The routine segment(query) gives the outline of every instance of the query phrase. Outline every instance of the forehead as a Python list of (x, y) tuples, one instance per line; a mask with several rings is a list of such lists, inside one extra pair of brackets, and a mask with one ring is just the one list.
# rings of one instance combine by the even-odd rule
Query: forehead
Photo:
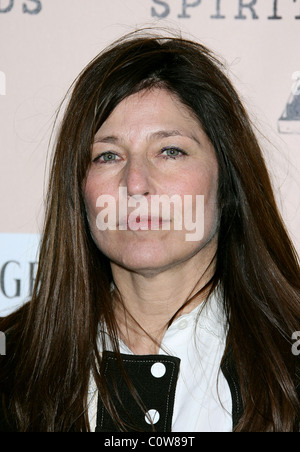
[(186, 133), (196, 130), (199, 132), (202, 130), (200, 123), (195, 116), (176, 96), (165, 89), (155, 88), (153, 89), (143, 90), (126, 98), (116, 107), (108, 118), (99, 129), (95, 137), (95, 142), (100, 137), (111, 133), (116, 134), (120, 134), (124, 133), (128, 134), (145, 133), (151, 133), (162, 130), (175, 131)]

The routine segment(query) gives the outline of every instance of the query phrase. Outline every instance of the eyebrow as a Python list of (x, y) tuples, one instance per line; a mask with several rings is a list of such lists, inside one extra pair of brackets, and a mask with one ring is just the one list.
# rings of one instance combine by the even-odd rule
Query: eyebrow
[[(192, 134), (186, 134), (186, 133), (179, 130), (160, 130), (150, 134), (147, 138), (148, 141), (159, 139), (178, 136), (185, 137), (191, 139), (200, 145), (200, 143), (198, 139), (191, 133)], [(94, 143), (94, 144), (99, 143), (105, 143), (114, 144), (123, 143), (124, 139), (120, 137), (114, 135), (111, 135), (107, 136), (100, 136), (95, 138)]]
[(155, 133), (151, 134), (151, 138), (156, 139), (161, 138), (165, 138), (177, 136), (185, 137), (193, 140), (199, 144), (200, 144), (198, 139), (191, 133), (192, 134), (186, 134), (186, 133), (179, 130), (160, 130), (162, 131), (153, 132)]

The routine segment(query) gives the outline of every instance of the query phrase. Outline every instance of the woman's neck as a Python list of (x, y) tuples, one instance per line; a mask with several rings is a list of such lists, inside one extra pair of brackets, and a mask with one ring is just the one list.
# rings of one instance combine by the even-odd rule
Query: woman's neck
[[(200, 256), (196, 255), (188, 261), (162, 272), (147, 274), (128, 271), (112, 263), (112, 268), (115, 284), (122, 297), (121, 303), (115, 291), (115, 313), (122, 341), (136, 354), (157, 354), (170, 319), (190, 312), (206, 299), (210, 286), (201, 291), (210, 281), (214, 272), (214, 265), (209, 261), (200, 260)], [(187, 300), (192, 300), (181, 310), (180, 308), (185, 304)]]

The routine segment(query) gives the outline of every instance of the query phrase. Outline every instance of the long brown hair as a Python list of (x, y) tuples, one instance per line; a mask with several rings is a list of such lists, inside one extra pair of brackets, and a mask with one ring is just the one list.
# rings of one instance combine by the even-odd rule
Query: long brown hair
[(300, 328), (300, 275), (298, 258), (284, 226), (276, 205), (269, 177), (260, 147), (247, 114), (221, 63), (203, 45), (179, 37), (140, 33), (135, 33), (119, 40), (100, 53), (82, 72), (74, 85), (59, 131), (50, 176), (45, 222), (35, 288), (31, 301), (17, 312), (0, 321), (0, 330), (7, 333), (7, 357), (1, 357), (0, 385), (4, 405), (19, 431), (89, 431), (87, 400), (90, 378), (94, 378), (107, 408), (117, 418), (101, 372), (101, 354), (98, 348), (99, 335), (104, 348), (106, 336), (99, 332), (99, 324), (105, 324), (118, 354), (118, 328), (114, 315), (110, 290), (112, 275), (108, 260), (96, 246), (89, 231), (83, 196), (83, 185), (91, 160), (90, 149), (96, 132), (117, 105), (126, 97), (142, 89), (160, 86), (173, 92), (197, 117), (215, 149), (219, 165), (219, 199), (220, 217), (219, 240), (212, 286), (221, 288), (228, 321), (227, 351), (231, 351), (236, 363), (242, 394), (244, 411), (235, 431), (292, 431), (300, 417), (295, 375), (296, 358), (291, 351), (291, 334)]

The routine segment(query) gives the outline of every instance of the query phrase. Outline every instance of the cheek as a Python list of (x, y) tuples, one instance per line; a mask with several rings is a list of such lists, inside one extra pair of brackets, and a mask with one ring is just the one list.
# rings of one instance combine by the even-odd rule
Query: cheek
[(186, 194), (195, 196), (196, 195), (201, 195), (205, 197), (205, 204), (210, 204), (215, 202), (217, 198), (218, 186), (218, 170), (216, 165), (209, 165), (205, 166), (201, 166), (200, 168), (196, 168), (192, 171), (186, 172), (185, 176), (178, 179), (177, 192), (182, 195)]
[[(218, 223), (219, 214), (218, 203), (218, 169), (217, 165), (208, 165), (210, 166), (200, 168), (191, 175), (184, 189), (186, 193), (191, 193), (193, 200), (192, 215), (196, 225), (200, 221), (203, 226), (204, 231), (203, 232), (205, 237), (215, 233)], [(200, 194), (203, 200), (198, 199)]]
[(218, 212), (218, 187), (219, 185), (218, 172), (217, 168), (213, 168), (205, 174), (202, 179), (201, 188), (204, 194), (205, 210), (206, 215), (207, 215), (213, 219), (217, 216)]
[(91, 219), (95, 216), (96, 212), (96, 203), (98, 195), (97, 196), (97, 191), (93, 185), (88, 181), (87, 181), (83, 194), (84, 194), (84, 198), (86, 209), (87, 214), (89, 222), (91, 223)]
[(96, 240), (99, 236), (99, 230), (97, 226), (97, 217), (99, 213), (99, 207), (97, 207), (97, 201), (99, 197), (103, 192), (101, 187), (95, 181), (88, 178), (83, 192), (87, 218), (92, 236), (93, 236), (95, 241), (99, 246), (98, 239)]
[(105, 194), (106, 195), (112, 194), (111, 191), (111, 187), (104, 181), (99, 182), (99, 177), (94, 176), (91, 174), (87, 177), (83, 192), (86, 208), (89, 218), (95, 218), (100, 209), (97, 206), (97, 201), (100, 196)]

